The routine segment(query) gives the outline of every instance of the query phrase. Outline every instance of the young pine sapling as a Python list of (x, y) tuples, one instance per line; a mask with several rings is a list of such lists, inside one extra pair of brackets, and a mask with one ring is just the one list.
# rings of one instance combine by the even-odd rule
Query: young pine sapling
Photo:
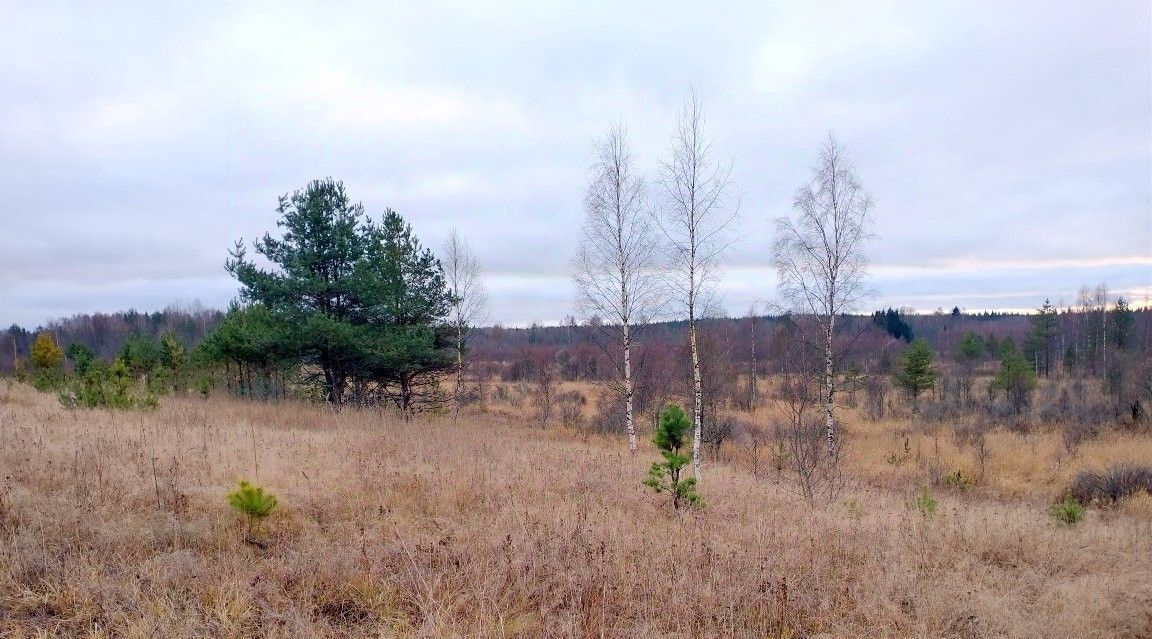
[(277, 505), (277, 499), (271, 493), (265, 492), (262, 487), (255, 486), (246, 481), (240, 481), (238, 488), (228, 495), (229, 504), (236, 510), (246, 517), (247, 524), (246, 539), (250, 540), (253, 532), (259, 521), (271, 514)]
[(652, 488), (658, 493), (668, 492), (671, 496), (673, 508), (678, 511), (682, 504), (693, 505), (702, 503), (696, 488), (696, 481), (695, 477), (681, 479), (684, 469), (691, 461), (691, 457), (680, 452), (684, 445), (686, 436), (691, 424), (683, 409), (679, 406), (669, 404), (662, 412), (653, 437), (653, 441), (663, 457), (665, 461), (653, 463), (643, 484)]

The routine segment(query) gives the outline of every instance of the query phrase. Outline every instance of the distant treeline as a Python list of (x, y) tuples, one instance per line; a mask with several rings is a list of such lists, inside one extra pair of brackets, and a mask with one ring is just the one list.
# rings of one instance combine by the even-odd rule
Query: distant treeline
[[(951, 359), (965, 333), (972, 333), (992, 343), (1009, 339), (1026, 349), (1036, 315), (1008, 313), (948, 313), (918, 314), (887, 308), (868, 316), (846, 316), (840, 327), (843, 334), (857, 336), (851, 350), (851, 359), (866, 372), (887, 373), (897, 355), (912, 338), (924, 338), (941, 357)], [(111, 313), (80, 314), (50, 322), (32, 332), (14, 324), (4, 332), (0, 353), (0, 372), (13, 373), (13, 358), (26, 359), (36, 334), (47, 331), (63, 349), (73, 343), (84, 344), (103, 359), (115, 359), (131, 336), (158, 338), (169, 332), (191, 350), (225, 318), (223, 310), (171, 307), (150, 313), (133, 310)], [(600, 325), (570, 321), (561, 325), (533, 325), (522, 328), (495, 326), (470, 329), (469, 344), (473, 361), (500, 377), (512, 380), (527, 376), (527, 360), (549, 360), (557, 363), (562, 379), (597, 381), (610, 377), (616, 362), (599, 344)], [(754, 317), (703, 319), (701, 331), (714, 337), (723, 348), (727, 360), (740, 363), (745, 371), (754, 362), (764, 373), (779, 369), (781, 352), (773, 346), (773, 336), (785, 323), (778, 317), (763, 315)], [(1058, 331), (1055, 358), (1070, 365), (1077, 361), (1091, 369), (1098, 339), (1094, 327), (1098, 314), (1075, 310), (1057, 313)], [(637, 330), (639, 344), (653, 350), (681, 348), (684, 337), (684, 321), (654, 323)], [(1130, 338), (1134, 352), (1147, 354), (1152, 337), (1152, 312), (1148, 309), (1131, 310)]]
[[(1036, 319), (1041, 314), (952, 312), (921, 314), (886, 308), (871, 315), (843, 316), (837, 333), (852, 342), (846, 357), (864, 372), (888, 373), (897, 356), (913, 338), (924, 338), (942, 359), (954, 359), (964, 334), (973, 334), (994, 347), (986, 352), (990, 360), (997, 355), (995, 345), (1008, 339), (1030, 354)], [(613, 354), (603, 351), (596, 322), (579, 324), (573, 319), (560, 326), (533, 325), (525, 328), (492, 327), (475, 329), (470, 338), (473, 361), (497, 368), (496, 375), (514, 380), (529, 359), (557, 360), (563, 378), (594, 381), (609, 377), (615, 366)], [(723, 352), (722, 359), (746, 369), (754, 363), (765, 373), (781, 369), (788, 354), (776, 344), (788, 324), (782, 317), (707, 318), (701, 321), (701, 332), (709, 336)], [(1099, 335), (1100, 312), (1069, 310), (1055, 314), (1056, 327), (1049, 339), (1050, 358), (1091, 369), (1105, 342)], [(684, 347), (684, 321), (653, 323), (637, 330), (637, 342), (648, 350)], [(1152, 340), (1152, 309), (1124, 310), (1131, 324), (1119, 323), (1127, 350), (1147, 354)], [(1118, 326), (1113, 308), (1107, 325), (1114, 342)]]
[[(970, 332), (993, 343), (1009, 339), (1026, 349), (1033, 330), (1033, 315), (1010, 313), (947, 313), (919, 314), (888, 308), (869, 315), (846, 316), (840, 327), (844, 335), (857, 335), (850, 356), (865, 372), (887, 372), (895, 357), (912, 338), (924, 338), (942, 358), (952, 358), (963, 335)], [(158, 339), (169, 332), (190, 349), (195, 347), (224, 320), (223, 310), (173, 307), (151, 313), (132, 310), (110, 313), (80, 314), (50, 322), (32, 331), (13, 325), (5, 331), (0, 346), (0, 372), (13, 372), (13, 358), (26, 359), (37, 333), (48, 332), (62, 349), (75, 342), (89, 347), (100, 359), (114, 359), (133, 335)], [(497, 325), (471, 329), (468, 342), (473, 360), (501, 378), (517, 379), (527, 360), (546, 359), (556, 362), (564, 379), (598, 381), (611, 375), (616, 361), (600, 345), (598, 323), (578, 323), (571, 318), (564, 325), (533, 325), (521, 328)], [(717, 339), (730, 360), (750, 367), (753, 361), (766, 373), (780, 367), (772, 337), (785, 323), (778, 317), (763, 315), (753, 317), (704, 319), (701, 331)], [(1057, 313), (1058, 332), (1054, 348), (1059, 360), (1091, 367), (1099, 339), (1093, 325), (1100, 320), (1096, 312), (1071, 310)], [(651, 348), (677, 349), (683, 345), (685, 321), (652, 323), (637, 330), (638, 342)], [(1152, 312), (1148, 309), (1131, 310), (1131, 327), (1127, 329), (1134, 352), (1147, 354), (1152, 336)]]
[(134, 309), (110, 313), (79, 314), (49, 322), (31, 331), (14, 324), (0, 335), (0, 372), (11, 374), (14, 370), (14, 359), (23, 360), (28, 357), (33, 343), (39, 333), (47, 333), (62, 349), (76, 342), (88, 347), (101, 359), (111, 360), (118, 356), (125, 345), (134, 335), (158, 339), (169, 332), (187, 347), (193, 347), (220, 324), (224, 316), (223, 311), (198, 307), (171, 306), (161, 311), (141, 312)]

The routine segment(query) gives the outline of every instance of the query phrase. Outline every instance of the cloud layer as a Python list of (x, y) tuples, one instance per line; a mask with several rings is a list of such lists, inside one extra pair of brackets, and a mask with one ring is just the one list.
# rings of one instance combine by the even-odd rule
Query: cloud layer
[(864, 182), (876, 196), (877, 241), (871, 247), (877, 306), (1030, 308), (1047, 298), (1071, 300), (1078, 286), (1102, 281), (1142, 303), (1152, 288), (1152, 37), (1148, 2), (1123, 0), (1106, 3), (721, 3), (679, 8), (663, 3), (536, 3), (513, 9), (502, 3), (271, 3), (117, 4), (49, 3), (0, 6), (0, 22), (15, 26), (0, 43), (0, 322), (32, 325), (73, 312), (160, 307), (179, 299), (223, 306), (236, 290), (221, 267), (229, 245), (274, 227), (276, 197), (318, 177), (337, 176), (370, 212), (398, 209), (433, 248), (456, 226), (479, 252), (488, 272), (494, 319), (509, 324), (557, 320), (573, 310), (568, 264), (575, 247), (591, 140), (616, 120), (627, 121), (640, 166), (651, 174), (665, 150), (676, 110), (692, 83), (705, 98), (716, 149), (732, 160), (741, 203), (741, 241), (732, 249), (720, 291), (724, 305), (735, 314), (773, 295), (773, 274), (767, 266), (772, 217), (786, 214), (824, 136), (832, 130), (849, 149)]

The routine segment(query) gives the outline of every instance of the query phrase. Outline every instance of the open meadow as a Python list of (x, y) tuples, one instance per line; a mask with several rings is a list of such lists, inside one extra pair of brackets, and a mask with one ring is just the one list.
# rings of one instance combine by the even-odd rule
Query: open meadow
[[(622, 437), (531, 426), (500, 412), (405, 421), (376, 411), (346, 409), (338, 413), (310, 404), (168, 397), (153, 411), (66, 410), (53, 395), (8, 382), (0, 394), (0, 637), (959, 637), (1137, 638), (1152, 634), (1152, 518), (1144, 496), (1112, 509), (1092, 508), (1078, 526), (1060, 526), (1045, 509), (1076, 466), (1151, 458), (1149, 438), (1110, 432), (1085, 446), (1069, 469), (1054, 464), (1056, 434), (996, 434), (986, 482), (967, 490), (934, 489), (935, 513), (915, 505), (916, 463), (887, 459), (904, 438), (875, 424), (853, 434), (852, 483), (841, 498), (827, 506), (811, 506), (739, 460), (739, 446), (708, 467), (701, 490), (706, 505), (675, 514), (666, 500), (639, 483), (656, 455), (646, 437), (632, 459)], [(225, 498), (242, 478), (260, 484), (279, 498), (279, 508), (250, 535)], [(941, 456), (956, 466), (969, 456), (943, 433)], [(917, 434), (908, 445), (911, 455), (928, 454), (933, 439)]]

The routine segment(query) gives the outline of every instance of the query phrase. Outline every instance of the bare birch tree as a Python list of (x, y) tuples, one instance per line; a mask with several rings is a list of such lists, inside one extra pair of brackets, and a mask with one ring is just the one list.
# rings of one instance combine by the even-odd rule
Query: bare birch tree
[(469, 329), (486, 318), (488, 307), (487, 293), (482, 278), (482, 269), (470, 245), (453, 229), (445, 243), (443, 265), (447, 287), (452, 297), (452, 304), (450, 316), (455, 338), (456, 364), (456, 377), (453, 395), (453, 421), (458, 420), (464, 396), (465, 377), (467, 368), (467, 336)]
[(632, 349), (634, 327), (646, 321), (659, 301), (657, 281), (656, 240), (646, 206), (646, 188), (643, 179), (636, 175), (624, 127), (616, 124), (595, 146), (596, 162), (592, 165), (584, 203), (586, 216), (574, 265), (574, 276), (580, 309), (586, 317), (600, 317), (606, 320), (603, 332), (611, 338), (620, 355), (618, 362), (623, 401), (623, 410), (631, 455), (638, 449), (634, 416), (634, 391)]
[(1107, 325), (1108, 313), (1107, 309), (1109, 297), (1107, 284), (1101, 283), (1095, 288), (1093, 296), (1093, 303), (1099, 314), (1100, 320), (1100, 325), (1099, 340), (1101, 356), (1101, 376), (1104, 377), (1108, 375), (1107, 357), (1107, 339), (1108, 329)]
[(778, 291), (781, 302), (789, 311), (817, 319), (819, 340), (807, 335), (809, 343), (819, 343), (823, 351), (823, 402), (826, 443), (829, 456), (836, 456), (835, 396), (836, 388), (836, 369), (834, 340), (837, 316), (852, 310), (858, 302), (869, 294), (864, 281), (868, 264), (864, 244), (872, 237), (870, 212), (873, 207), (872, 197), (861, 184), (842, 146), (830, 134), (821, 151), (810, 182), (799, 189), (794, 200), (795, 218), (779, 217), (775, 222), (777, 236), (773, 244), (773, 263), (778, 272)]
[(705, 117), (702, 103), (694, 90), (685, 102), (677, 121), (668, 155), (662, 164), (660, 184), (664, 196), (658, 219), (670, 245), (670, 286), (675, 299), (684, 305), (688, 322), (688, 333), (693, 375), (693, 473), (700, 482), (703, 409), (702, 384), (697, 333), (697, 321), (703, 289), (716, 278), (721, 256), (731, 243), (730, 232), (739, 208), (737, 203), (728, 201), (732, 165), (717, 162), (711, 140), (704, 132)]
[(757, 343), (757, 312), (756, 305), (754, 302), (748, 311), (749, 337), (749, 355), (747, 409), (750, 412), (754, 412), (756, 407), (758, 387), (758, 366)]

